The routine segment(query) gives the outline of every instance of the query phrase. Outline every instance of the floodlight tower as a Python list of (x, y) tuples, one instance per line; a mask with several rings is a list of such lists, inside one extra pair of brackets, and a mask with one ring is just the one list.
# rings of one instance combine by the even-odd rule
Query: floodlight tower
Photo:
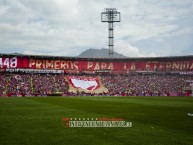
[(101, 14), (101, 22), (108, 22), (108, 26), (109, 34), (108, 39), (109, 37), (109, 45), (108, 43), (109, 49), (109, 58), (113, 57), (114, 52), (113, 48), (114, 44), (114, 39), (113, 41), (114, 36), (113, 31), (114, 30), (113, 27), (113, 23), (116, 22), (120, 22), (121, 18), (120, 12), (119, 11), (118, 13), (116, 8), (106, 8), (104, 13), (103, 11)]

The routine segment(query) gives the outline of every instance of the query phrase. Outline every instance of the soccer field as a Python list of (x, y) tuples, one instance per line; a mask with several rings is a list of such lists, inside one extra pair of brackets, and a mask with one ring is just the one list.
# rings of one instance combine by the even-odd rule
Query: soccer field
[[(31, 97), (27, 98), (0, 98), (0, 144), (3, 145), (76, 145), (178, 145), (193, 145), (193, 115), (193, 98), (177, 97), (179, 98), (169, 97), (65, 97), (61, 98), (57, 97)], [(62, 117), (75, 118), (122, 118), (127, 121), (132, 122), (132, 128), (127, 128), (66, 128), (62, 126)]]

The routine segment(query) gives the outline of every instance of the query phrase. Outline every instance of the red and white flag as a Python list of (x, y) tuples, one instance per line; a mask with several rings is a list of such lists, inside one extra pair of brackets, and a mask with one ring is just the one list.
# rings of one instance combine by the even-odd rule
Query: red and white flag
[(20, 80), (21, 78), (21, 76), (19, 75), (15, 75), (15, 79)]
[(97, 77), (87, 77), (71, 76), (67, 76), (66, 78), (69, 84), (69, 92), (73, 92), (76, 93), (77, 91), (82, 92), (82, 91), (88, 93), (101, 93), (109, 91), (102, 85), (102, 84), (99, 78)]

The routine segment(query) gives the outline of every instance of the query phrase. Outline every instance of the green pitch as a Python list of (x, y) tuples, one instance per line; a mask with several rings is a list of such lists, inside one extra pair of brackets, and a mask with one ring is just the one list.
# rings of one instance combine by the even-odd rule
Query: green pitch
[[(56, 97), (42, 98), (31, 98), (0, 98), (0, 144), (3, 145), (178, 145), (193, 145), (193, 115), (193, 98), (189, 98), (181, 97), (177, 98), (169, 97), (70, 97), (60, 98)], [(132, 128), (64, 128), (62, 125), (62, 117), (75, 118), (101, 118), (105, 117), (110, 118), (122, 118), (127, 121), (132, 122)]]

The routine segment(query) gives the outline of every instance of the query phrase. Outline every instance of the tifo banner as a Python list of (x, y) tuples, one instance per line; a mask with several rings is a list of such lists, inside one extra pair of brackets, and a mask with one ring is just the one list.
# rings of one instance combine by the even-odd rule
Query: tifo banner
[(69, 84), (69, 92), (75, 93), (82, 92), (89, 93), (93, 94), (93, 93), (97, 94), (102, 93), (107, 93), (108, 91), (103, 85), (99, 77), (84, 77), (78, 76), (80, 77), (76, 76), (66, 76), (66, 80)]
[(44, 69), (48, 70), (52, 69), (57, 70), (62, 70), (83, 71), (96, 71), (103, 70), (118, 71), (116, 70), (123, 71), (157, 71), (172, 70), (177, 71), (175, 70), (186, 71), (192, 71), (193, 69), (193, 57), (191, 56), (188, 57), (162, 58), (130, 59), (120, 59), (115, 60), (103, 59), (84, 60), (76, 58), (71, 59), (63, 58), (44, 58), (36, 57), (38, 58), (20, 57), (5, 57), (1, 56), (0, 59), (0, 69), (37, 69), (41, 70)]

